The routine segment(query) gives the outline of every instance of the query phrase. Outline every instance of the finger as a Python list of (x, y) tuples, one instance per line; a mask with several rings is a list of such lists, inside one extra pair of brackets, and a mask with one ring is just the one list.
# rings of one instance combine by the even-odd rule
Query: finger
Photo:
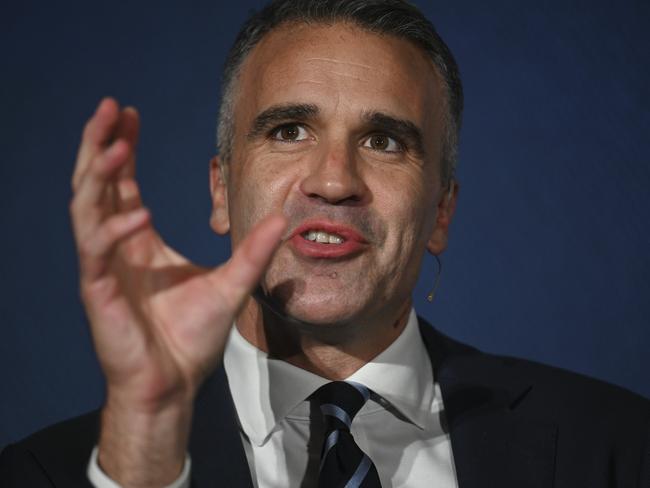
[(111, 178), (117, 171), (122, 163), (127, 159), (128, 145), (122, 141), (116, 141), (101, 157), (94, 160), (92, 165), (79, 184), (79, 188), (71, 202), (70, 210), (75, 238), (79, 246), (84, 239), (94, 234), (101, 223), (110, 214), (115, 213), (116, 208), (113, 202), (115, 189), (111, 184)]
[(75, 169), (73, 173), (72, 182), (73, 190), (77, 188), (82, 176), (86, 171), (93, 158), (112, 140), (114, 131), (119, 119), (119, 107), (116, 101), (110, 98), (104, 98), (99, 104), (96, 111), (86, 124), (83, 132), (82, 139), (79, 149)]
[(217, 288), (217, 293), (227, 303), (223, 304), (230, 309), (232, 314), (236, 313), (258, 283), (262, 275), (268, 266), (274, 253), (280, 244), (282, 235), (287, 225), (286, 219), (280, 215), (271, 215), (255, 226), (234, 252), (231, 258), (221, 267), (210, 273), (210, 277)]
[(116, 184), (117, 190), (117, 209), (121, 212), (135, 209), (142, 206), (141, 194), (136, 180), (131, 178), (123, 178), (118, 180)]
[(127, 159), (118, 172), (117, 179), (115, 201), (118, 210), (123, 211), (133, 209), (142, 205), (139, 188), (135, 180), (135, 154), (139, 136), (139, 131), (140, 125), (138, 111), (133, 107), (127, 107), (120, 113), (120, 120), (116, 132), (116, 138), (122, 139), (128, 142), (131, 149)]
[(86, 173), (82, 176), (74, 198), (79, 208), (85, 208), (96, 205), (101, 201), (108, 184), (113, 181), (119, 168), (127, 162), (131, 150), (128, 144), (124, 141), (120, 139), (113, 142), (108, 149), (93, 159)]
[(106, 257), (110, 255), (119, 243), (140, 230), (150, 222), (150, 212), (143, 207), (138, 209), (113, 215), (104, 221), (93, 234), (84, 239), (79, 243), (81, 276), (83, 281), (90, 282), (102, 275), (106, 265)]
[(131, 178), (135, 177), (135, 153), (138, 141), (140, 124), (138, 111), (133, 107), (127, 107), (121, 111), (115, 133), (115, 138), (125, 140), (132, 149), (127, 162), (120, 170), (119, 176)]

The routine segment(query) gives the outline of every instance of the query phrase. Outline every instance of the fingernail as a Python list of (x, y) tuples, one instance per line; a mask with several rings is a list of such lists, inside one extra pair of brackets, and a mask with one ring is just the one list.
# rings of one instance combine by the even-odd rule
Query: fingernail
[(97, 108), (96, 113), (97, 113), (105, 109), (105, 107), (109, 104), (112, 99), (113, 101), (112, 97), (108, 96), (106, 96), (102, 98)]

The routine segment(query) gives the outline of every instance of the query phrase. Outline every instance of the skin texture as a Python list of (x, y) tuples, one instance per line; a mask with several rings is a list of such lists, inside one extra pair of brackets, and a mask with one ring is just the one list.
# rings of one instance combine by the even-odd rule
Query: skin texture
[[(294, 26), (273, 31), (255, 48), (243, 66), (236, 112), (233, 160), (223, 165), (216, 156), (211, 162), (212, 228), (219, 233), (231, 232), (234, 254), (225, 264), (211, 270), (197, 266), (166, 245), (153, 226), (149, 212), (143, 207), (135, 177), (135, 151), (140, 126), (137, 111), (106, 98), (85, 126), (72, 181), (73, 193), (70, 209), (80, 263), (80, 289), (108, 389), (99, 442), (99, 464), (110, 477), (125, 487), (165, 486), (179, 475), (185, 457), (194, 396), (205, 377), (220, 363), (228, 333), (234, 319), (245, 338), (264, 351), (329, 378), (344, 378), (387, 347), (403, 328), (410, 305), (410, 297), (424, 249), (437, 254), (444, 250), (456, 196), (456, 185), (448, 192), (440, 186), (440, 152), (443, 103), (441, 85), (432, 65), (408, 42), (371, 34), (346, 24), (328, 26)], [(288, 239), (299, 225), (314, 217), (354, 229), (365, 241), (355, 253), (334, 259), (306, 259)], [(284, 131), (254, 123), (270, 106), (310, 105), (311, 115), (282, 121)], [(402, 120), (403, 146), (386, 127), (386, 117)], [(263, 307), (249, 297), (259, 286), (274, 307)], [(422, 135), (420, 144), (413, 139), (413, 129)], [(380, 111), (385, 118), (368, 117)]]
[[(286, 236), (308, 219), (323, 219), (358, 229), (368, 243), (360, 253), (340, 259), (315, 259), (303, 257), (286, 240), (281, 244), (265, 274), (261, 286), (280, 311), (298, 322), (282, 320), (250, 299), (236, 323), (243, 336), (259, 348), (310, 371), (332, 378), (345, 378), (388, 346), (402, 332), (410, 306), (410, 299), (425, 248), (437, 254), (444, 249), (455, 196), (448, 200), (439, 180), (444, 102), (442, 86), (433, 66), (419, 50), (406, 41), (365, 32), (354, 26), (338, 24), (331, 26), (296, 25), (274, 31), (259, 44), (243, 65), (235, 122), (236, 127), (232, 161), (220, 168), (218, 159), (212, 162), (214, 212), (211, 225), (219, 234), (229, 231), (235, 244), (268, 212), (283, 213), (289, 222)], [(375, 111), (412, 123), (422, 133), (422, 142), (402, 141), (403, 149), (391, 142), (385, 151), (370, 147), (374, 136), (393, 136), (363, 117)], [(318, 114), (276, 121), (260, 131), (254, 130), (256, 117), (271, 107), (300, 104), (314, 107)], [(295, 138), (291, 143), (277, 128), (284, 124)]]

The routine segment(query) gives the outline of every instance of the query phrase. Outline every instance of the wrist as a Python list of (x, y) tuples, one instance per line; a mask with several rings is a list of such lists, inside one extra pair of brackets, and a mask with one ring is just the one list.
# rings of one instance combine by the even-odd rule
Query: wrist
[(131, 405), (110, 394), (106, 404), (102, 411), (98, 462), (104, 472), (122, 486), (137, 487), (164, 486), (174, 481), (182, 471), (186, 455), (192, 416), (192, 401), (169, 402), (162, 405), (153, 406)]

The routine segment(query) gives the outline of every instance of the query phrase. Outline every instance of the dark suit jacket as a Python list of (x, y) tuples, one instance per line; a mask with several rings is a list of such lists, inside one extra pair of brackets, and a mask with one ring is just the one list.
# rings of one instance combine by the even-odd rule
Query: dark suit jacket
[[(420, 328), (442, 391), (455, 464), (460, 488), (510, 487), (525, 488), (650, 488), (650, 402), (628, 391), (565, 371), (522, 360), (486, 354), (448, 338), (420, 319)], [(38, 488), (89, 486), (85, 473), (91, 450), (97, 441), (99, 414), (95, 412), (52, 426), (6, 448), (0, 456), (0, 486)], [(192, 457), (192, 486), (197, 488), (218, 487), (251, 487), (251, 480), (224, 371), (220, 368), (205, 384), (197, 399), (189, 449)]]

